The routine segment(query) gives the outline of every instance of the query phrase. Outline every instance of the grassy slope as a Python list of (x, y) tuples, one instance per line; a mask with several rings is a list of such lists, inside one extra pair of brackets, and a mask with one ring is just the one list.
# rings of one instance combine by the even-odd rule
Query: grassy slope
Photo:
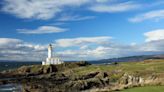
[[(164, 60), (145, 60), (147, 61), (137, 62), (124, 62), (120, 63), (117, 65), (91, 65), (89, 66), (76, 68), (72, 70), (74, 75), (84, 75), (91, 72), (95, 72), (99, 71), (106, 72), (109, 74), (110, 74), (110, 78), (113, 80), (110, 82), (114, 82), (116, 81), (125, 73), (131, 74), (143, 77), (147, 77), (154, 74), (157, 75), (161, 76), (162, 75), (163, 77), (164, 71)], [(139, 88), (129, 89), (126, 91), (127, 90), (123, 91), (120, 92), (163, 92), (164, 88), (164, 86), (158, 87), (160, 86), (154, 87), (153, 86), (151, 91), (147, 90), (149, 89), (149, 87)]]
[[(163, 92), (164, 90), (164, 86), (148, 86), (146, 87), (138, 87), (125, 90), (121, 91), (118, 92)], [(116, 92), (117, 92), (117, 91), (116, 90)]]
[[(145, 75), (155, 74), (159, 74), (164, 73), (164, 60), (146, 60), (148, 61), (138, 62), (124, 62), (120, 63), (117, 65), (93, 65), (82, 67), (76, 68), (72, 70), (75, 73), (73, 74), (80, 75), (84, 75), (91, 72), (101, 71), (106, 72), (111, 74), (111, 76), (109, 76), (117, 80), (118, 78), (122, 76), (122, 74), (127, 73), (132, 74), (136, 74), (142, 77), (148, 77)], [(67, 73), (67, 71), (64, 72)]]
[(83, 67), (77, 68), (73, 70), (76, 74), (80, 74), (81, 75), (96, 71), (103, 71), (108, 72), (119, 71), (125, 73), (123, 72), (130, 73), (134, 73), (136, 72), (142, 75), (143, 72), (145, 76), (145, 73), (164, 73), (164, 60), (146, 60), (148, 61), (136, 62), (124, 62), (120, 63), (117, 65), (94, 65)]

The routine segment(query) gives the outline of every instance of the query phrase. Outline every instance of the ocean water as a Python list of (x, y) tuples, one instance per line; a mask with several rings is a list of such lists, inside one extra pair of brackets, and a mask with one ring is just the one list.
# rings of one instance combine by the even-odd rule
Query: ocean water
[(0, 92), (22, 92), (22, 88), (21, 85), (17, 84), (7, 84), (5, 85), (0, 85)]
[(0, 62), (0, 71), (11, 69), (17, 68), (23, 66), (34, 65), (41, 64), (41, 62), (18, 62), (12, 61), (14, 62), (9, 61), (11, 62)]
[[(23, 66), (34, 65), (41, 64), (41, 62), (14, 62), (16, 61), (10, 62), (12, 61), (9, 62), (5, 61), (7, 62), (4, 61), (2, 62), (0, 62), (0, 71), (6, 70), (13, 69)], [(0, 92), (22, 92), (21, 85), (17, 84), (9, 84), (5, 85), (0, 85)]]
[[(20, 62), (12, 61), (14, 62), (11, 61), (7, 62), (9, 61), (4, 62), (6, 61), (1, 61), (0, 64), (0, 71), (11, 69), (17, 68), (23, 66), (34, 65), (41, 64), (41, 62)], [(104, 64), (109, 62), (101, 62), (89, 61), (89, 63), (94, 64)]]

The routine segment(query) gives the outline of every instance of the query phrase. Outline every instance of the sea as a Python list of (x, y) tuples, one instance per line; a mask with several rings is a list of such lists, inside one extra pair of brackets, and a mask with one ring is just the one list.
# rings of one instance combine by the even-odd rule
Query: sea
[[(1, 61), (0, 64), (0, 72), (5, 70), (14, 69), (22, 66), (37, 65), (42, 63), (40, 62), (24, 62), (10, 61)], [(4, 85), (0, 85), (0, 92), (22, 92), (21, 85), (19, 84), (8, 84)]]
[(0, 63), (0, 71), (11, 69), (13, 69), (23, 66), (35, 65), (39, 64), (38, 65), (42, 63), (40, 62), (20, 62), (12, 61), (14, 62), (10, 61), (3, 61), (1, 62)]
[[(40, 61), (36, 62), (29, 61), (31, 62), (27, 61), (22, 62), (14, 61), (0, 61), (0, 72), (4, 70), (14, 69), (22, 66), (36, 65), (40, 65), (41, 63), (41, 61), (39, 62)], [(93, 61), (89, 61), (89, 63), (94, 64), (106, 64), (110, 62), (99, 62)], [(69, 62), (71, 61), (66, 61)], [(74, 60), (73, 62), (75, 62)]]

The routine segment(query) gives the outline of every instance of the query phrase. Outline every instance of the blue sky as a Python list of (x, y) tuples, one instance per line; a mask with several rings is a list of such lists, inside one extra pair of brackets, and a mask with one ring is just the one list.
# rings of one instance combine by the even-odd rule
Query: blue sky
[(64, 60), (92, 60), (126, 56), (135, 55), (156, 54), (160, 54), (164, 52), (164, 25), (164, 0), (68, 0), (63, 0), (59, 1), (53, 0), (1, 0), (0, 5), (0, 46), (0, 60), (42, 60), (47, 57), (47, 47), (49, 43), (52, 43), (55, 48), (55, 55), (60, 57)]

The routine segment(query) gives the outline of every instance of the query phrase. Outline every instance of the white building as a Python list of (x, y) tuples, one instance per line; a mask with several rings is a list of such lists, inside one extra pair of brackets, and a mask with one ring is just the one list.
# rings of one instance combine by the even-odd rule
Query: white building
[(48, 58), (47, 56), (46, 61), (42, 61), (42, 65), (46, 65), (55, 64), (61, 64), (65, 62), (61, 61), (58, 57), (53, 57), (53, 49), (51, 43), (48, 47)]

